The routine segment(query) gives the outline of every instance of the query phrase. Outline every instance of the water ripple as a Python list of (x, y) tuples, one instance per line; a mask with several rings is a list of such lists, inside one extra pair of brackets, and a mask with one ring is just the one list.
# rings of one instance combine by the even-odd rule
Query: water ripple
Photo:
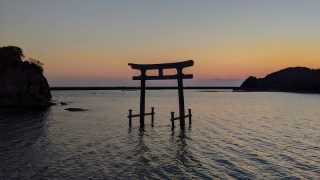
[(146, 127), (144, 131), (139, 130), (139, 120), (134, 118), (132, 128), (128, 128), (127, 109), (131, 108), (138, 113), (138, 92), (108, 91), (55, 91), (53, 95), (55, 99), (72, 102), (72, 106), (83, 107), (91, 110), (80, 113), (64, 111), (65, 107), (55, 106), (44, 110), (24, 109), (0, 110), (0, 179), (157, 179), (320, 179), (320, 112), (317, 108), (320, 104), (320, 96), (305, 94), (275, 93), (242, 93), (222, 92), (216, 93), (208, 92), (186, 91), (186, 105), (192, 108), (193, 114), (193, 125), (182, 132), (177, 127), (172, 133), (169, 120), (171, 111), (177, 112), (176, 91), (147, 91), (147, 109), (156, 106), (155, 127), (150, 126), (150, 119), (146, 118)]

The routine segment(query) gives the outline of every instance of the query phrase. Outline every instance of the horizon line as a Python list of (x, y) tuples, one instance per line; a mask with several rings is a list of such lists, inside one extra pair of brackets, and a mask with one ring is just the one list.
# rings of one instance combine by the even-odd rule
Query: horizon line
[[(138, 90), (141, 88), (137, 86), (53, 86), (55, 87), (50, 87), (50, 90), (54, 90), (52, 91), (59, 90)], [(187, 86), (183, 88), (186, 89), (236, 89), (240, 87), (238, 86)], [(146, 87), (146, 89), (151, 90), (163, 90), (172, 89), (176, 89), (179, 87), (173, 86), (148, 86), (150, 87)]]

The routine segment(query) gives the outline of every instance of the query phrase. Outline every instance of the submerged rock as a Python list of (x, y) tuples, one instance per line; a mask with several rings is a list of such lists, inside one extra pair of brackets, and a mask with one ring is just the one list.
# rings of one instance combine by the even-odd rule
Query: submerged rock
[(68, 104), (64, 102), (60, 102), (60, 105), (64, 106), (62, 105), (66, 105)]
[(67, 109), (63, 109), (65, 110), (73, 112), (80, 111), (86, 111), (86, 109), (78, 108), (65, 108)]
[(23, 53), (21, 48), (12, 46), (7, 47), (0, 47), (0, 106), (47, 106), (51, 105), (50, 101), (52, 97), (50, 91), (49, 85), (46, 79), (43, 74), (42, 62), (32, 59), (22, 61)]

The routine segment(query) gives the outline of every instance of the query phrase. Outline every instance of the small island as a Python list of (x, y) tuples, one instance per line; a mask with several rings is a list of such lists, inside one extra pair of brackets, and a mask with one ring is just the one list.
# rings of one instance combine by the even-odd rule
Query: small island
[(30, 59), (24, 60), (24, 55), (22, 49), (18, 47), (14, 46), (8, 46), (4, 47), (0, 47), (0, 107), (13, 106), (47, 106), (51, 105), (51, 96), (49, 84), (43, 74), (43, 64), (39, 61), (34, 59)]
[(307, 92), (320, 93), (320, 69), (312, 69), (305, 67), (290, 67), (270, 74), (263, 78), (258, 78), (251, 76), (244, 81), (238, 90), (247, 91), (273, 91), (296, 92)]

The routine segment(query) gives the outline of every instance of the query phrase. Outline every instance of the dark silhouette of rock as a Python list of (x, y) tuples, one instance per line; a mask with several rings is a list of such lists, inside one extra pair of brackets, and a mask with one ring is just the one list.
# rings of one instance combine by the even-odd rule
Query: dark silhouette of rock
[(263, 78), (257, 78), (251, 76), (242, 83), (240, 90), (257, 91), (277, 91), (300, 92), (320, 92), (320, 69), (312, 69), (304, 67), (290, 67), (270, 74)]
[(68, 104), (64, 102), (60, 102), (60, 105), (64, 106), (62, 105), (66, 105)]
[(9, 46), (5, 47), (0, 47), (0, 106), (46, 106), (51, 105), (50, 101), (52, 97), (50, 91), (48, 83), (46, 79), (43, 75), (43, 70), (41, 62), (34, 59), (22, 60), (24, 56), (21, 48), (13, 46)]
[(73, 112), (80, 111), (86, 111), (86, 109), (78, 108), (65, 108), (67, 109), (63, 109), (65, 110)]

